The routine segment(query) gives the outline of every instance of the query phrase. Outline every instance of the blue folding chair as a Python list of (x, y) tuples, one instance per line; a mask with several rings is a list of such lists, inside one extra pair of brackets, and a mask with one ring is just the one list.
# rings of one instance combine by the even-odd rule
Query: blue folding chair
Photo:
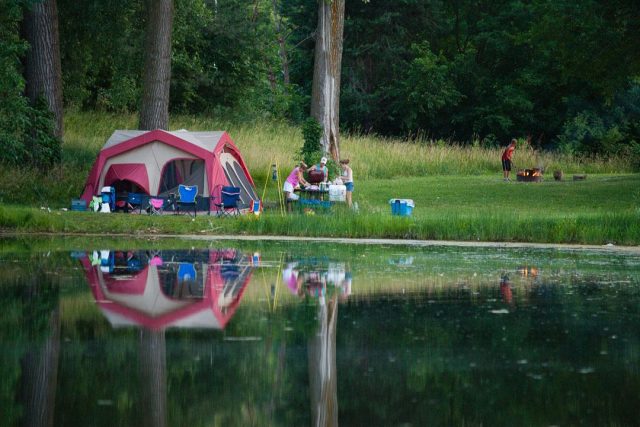
[(178, 198), (176, 201), (176, 214), (179, 214), (183, 207), (186, 207), (190, 210), (184, 212), (189, 212), (192, 207), (194, 217), (196, 216), (197, 206), (196, 201), (196, 197), (198, 193), (198, 185), (188, 186), (180, 184), (178, 190)]
[(178, 284), (177, 293), (173, 295), (182, 298), (202, 298), (204, 289), (200, 285), (200, 281), (197, 280), (197, 272), (194, 264), (183, 262), (179, 264), (177, 275), (178, 277)]
[(191, 282), (196, 280), (197, 276), (195, 266), (191, 263), (180, 263), (178, 269), (177, 276), (178, 274), (178, 281), (182, 283), (183, 282)]
[(240, 188), (236, 187), (228, 186), (224, 186), (221, 188), (220, 203), (214, 203), (217, 209), (217, 216), (229, 216), (233, 214), (240, 214), (239, 206), (238, 205), (240, 198)]
[(126, 212), (132, 211), (136, 209), (138, 209), (140, 214), (142, 211), (143, 199), (143, 195), (139, 193), (128, 193), (127, 198)]

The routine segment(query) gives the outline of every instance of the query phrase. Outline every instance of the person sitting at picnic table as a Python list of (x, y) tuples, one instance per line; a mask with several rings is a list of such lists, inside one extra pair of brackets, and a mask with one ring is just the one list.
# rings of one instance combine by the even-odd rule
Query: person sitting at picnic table
[(285, 194), (285, 200), (290, 201), (299, 199), (298, 195), (294, 194), (294, 190), (301, 185), (307, 186), (310, 184), (304, 179), (303, 174), (306, 169), (307, 169), (307, 165), (301, 161), (298, 166), (294, 168), (286, 179), (283, 187), (283, 191)]
[(327, 182), (328, 180), (328, 169), (326, 165), (327, 163), (327, 159), (326, 157), (322, 157), (319, 164), (316, 164), (312, 166), (309, 170), (309, 175), (311, 176), (313, 172), (318, 171), (322, 172), (323, 176), (321, 182)]

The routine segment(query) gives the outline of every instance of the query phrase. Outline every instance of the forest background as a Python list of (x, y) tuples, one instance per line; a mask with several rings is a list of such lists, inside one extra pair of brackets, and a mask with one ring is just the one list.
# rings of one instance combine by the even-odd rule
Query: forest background
[[(533, 147), (559, 150), (567, 154), (640, 157), (640, 4), (633, 0), (600, 0), (560, 1), (551, 0), (447, 1), (430, 0), (352, 1), (346, 3), (340, 113), (341, 128), (346, 131), (412, 139), (431, 139), (453, 144), (482, 144), (492, 147), (505, 143), (513, 136), (528, 137)], [(175, 0), (170, 101), (171, 113), (216, 116), (235, 121), (284, 120), (298, 125), (308, 117), (317, 11), (315, 0)], [(138, 111), (142, 83), (145, 16), (143, 0), (80, 1), (57, 0), (65, 111), (87, 110), (124, 113)], [(45, 105), (29, 104), (24, 96), (23, 58), (28, 46), (21, 34), (22, 15), (34, 0), (1, 0), (0, 35), (0, 159), (6, 163), (48, 165), (61, 158), (55, 140), (50, 139), (51, 122)]]

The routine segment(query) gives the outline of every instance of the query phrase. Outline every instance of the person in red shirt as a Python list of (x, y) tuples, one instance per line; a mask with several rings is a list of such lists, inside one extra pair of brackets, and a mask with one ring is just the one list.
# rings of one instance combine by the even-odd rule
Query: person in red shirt
[(509, 176), (511, 169), (512, 164), (511, 159), (516, 146), (517, 140), (514, 138), (504, 151), (502, 154), (502, 164), (504, 181), (510, 181)]

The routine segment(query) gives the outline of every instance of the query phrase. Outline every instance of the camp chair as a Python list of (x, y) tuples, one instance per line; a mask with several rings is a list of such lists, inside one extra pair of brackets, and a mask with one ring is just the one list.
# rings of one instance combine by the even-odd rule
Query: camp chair
[(151, 198), (149, 201), (149, 206), (148, 211), (150, 215), (161, 215), (163, 211), (164, 205), (164, 199), (158, 198)]
[(197, 280), (197, 272), (194, 265), (195, 264), (183, 262), (179, 264), (177, 275), (178, 277), (178, 296), (182, 298), (186, 297), (201, 298), (203, 294), (201, 289)]
[(109, 208), (108, 211), (105, 207), (101, 207), (101, 212), (111, 212), (115, 211), (116, 205), (115, 206), (116, 200), (115, 188), (112, 186), (104, 186), (101, 190), (102, 203), (107, 203)]
[(233, 214), (240, 214), (238, 203), (240, 198), (240, 188), (236, 187), (228, 186), (224, 186), (221, 188), (220, 203), (214, 203), (217, 209), (217, 216), (229, 216)]
[(102, 193), (100, 197), (101, 197), (99, 212), (105, 213), (109, 213), (111, 212), (110, 203), (110, 194), (106, 193)]
[(113, 273), (115, 266), (115, 258), (113, 252), (106, 250), (100, 250), (100, 268), (102, 272), (109, 273)]
[(143, 199), (143, 195), (139, 193), (128, 193), (127, 198), (127, 204), (126, 211), (138, 209), (140, 214), (142, 211)]
[(127, 269), (131, 272), (137, 272), (141, 270), (142, 269), (142, 265), (140, 261), (137, 257), (133, 256), (127, 258)]
[(198, 185), (188, 186), (180, 184), (178, 190), (178, 198), (176, 201), (176, 215), (180, 212), (182, 206), (193, 207), (193, 214), (195, 218), (197, 206), (195, 199), (198, 193)]

